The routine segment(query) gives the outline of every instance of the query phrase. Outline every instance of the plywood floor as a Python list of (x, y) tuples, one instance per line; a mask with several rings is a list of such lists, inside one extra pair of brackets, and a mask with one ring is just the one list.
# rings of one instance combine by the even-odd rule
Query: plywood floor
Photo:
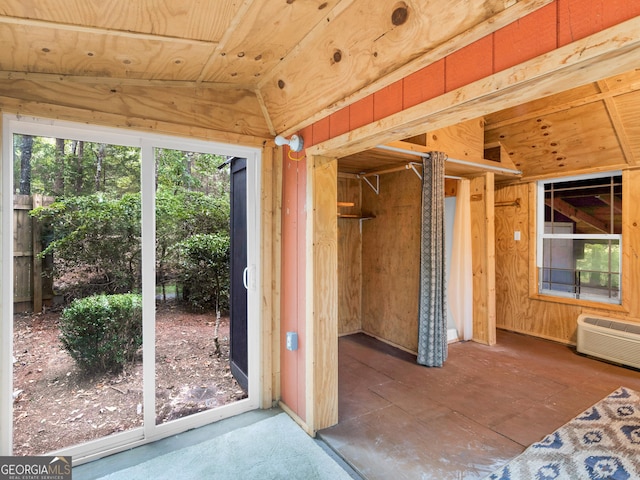
[(366, 479), (475, 479), (484, 477), (537, 441), (622, 385), (640, 392), (640, 372), (577, 355), (573, 348), (508, 332), (499, 332), (497, 346), (489, 347), (470, 342), (449, 345), (449, 358), (443, 368), (425, 368), (414, 363), (415, 357), (362, 334), (341, 337), (339, 341), (339, 424), (318, 434)]

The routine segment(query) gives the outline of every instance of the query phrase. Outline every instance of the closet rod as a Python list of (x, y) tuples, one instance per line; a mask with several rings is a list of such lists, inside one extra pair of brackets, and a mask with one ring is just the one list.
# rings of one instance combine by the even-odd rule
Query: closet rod
[[(382, 174), (412, 169), (415, 171), (415, 168), (418, 167), (422, 168), (421, 164), (414, 162), (410, 162), (402, 166), (394, 167), (386, 169), (357, 174), (358, 177), (363, 178), (370, 176), (374, 176)], [(445, 175), (445, 178), (457, 180), (462, 180), (464, 177), (449, 175)], [(418, 172), (415, 173), (418, 174)]]
[[(523, 171), (509, 168), (488, 165), (475, 163), (475, 162), (447, 157), (446, 162), (454, 163), (477, 168), (510, 174), (521, 175)], [(424, 158), (430, 158), (430, 154), (425, 152), (417, 152), (406, 149), (384, 145), (378, 145), (376, 148), (419, 157)]]

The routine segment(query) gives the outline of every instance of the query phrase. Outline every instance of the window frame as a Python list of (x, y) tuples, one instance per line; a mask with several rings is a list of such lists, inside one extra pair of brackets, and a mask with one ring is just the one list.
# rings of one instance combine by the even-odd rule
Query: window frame
[[(611, 307), (621, 307), (623, 300), (623, 234), (587, 234), (545, 233), (545, 187), (550, 184), (620, 176), (624, 193), (624, 179), (621, 169), (601, 172), (563, 177), (557, 177), (541, 179), (536, 182), (536, 211), (535, 226), (536, 252), (535, 256), (536, 282), (534, 288), (535, 295), (547, 298), (554, 301), (566, 301), (572, 303), (591, 303)], [(618, 242), (620, 250), (618, 266), (619, 283), (618, 296), (614, 298), (601, 297), (587, 294), (579, 294), (542, 288), (543, 282), (541, 273), (544, 262), (544, 241), (553, 239), (590, 240), (613, 240)]]

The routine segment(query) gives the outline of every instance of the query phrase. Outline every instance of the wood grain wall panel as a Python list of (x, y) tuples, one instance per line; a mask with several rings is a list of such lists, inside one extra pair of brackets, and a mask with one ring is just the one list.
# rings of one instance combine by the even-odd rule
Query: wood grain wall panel
[(140, 0), (133, 4), (128, 0), (111, 0), (107, 2), (100, 0), (52, 0), (45, 2), (34, 0), (3, 0), (2, 14), (7, 16), (28, 19), (37, 18), (47, 22), (53, 22), (68, 25), (85, 26), (103, 29), (115, 32), (134, 32), (172, 37), (182, 37), (212, 42), (219, 41), (241, 7), (239, 3), (230, 2), (222, 4), (216, 10), (216, 15), (212, 15), (208, 3), (197, 0), (184, 0), (178, 3), (171, 0)]
[(510, 125), (509, 133), (505, 133), (504, 127), (488, 130), (484, 140), (488, 142), (504, 142), (508, 150), (514, 153), (510, 157), (523, 172), (525, 178), (557, 176), (625, 167), (625, 160), (621, 153), (618, 140), (614, 133), (610, 118), (603, 103), (595, 102), (556, 112), (538, 115)]
[[(340, 335), (357, 332), (362, 329), (361, 311), (362, 299), (362, 251), (361, 220), (348, 218), (338, 218), (338, 331)], [(338, 207), (340, 213), (358, 215), (361, 211), (361, 179), (338, 177), (338, 202), (352, 202), (354, 207)]]
[[(74, 75), (81, 71), (84, 76), (100, 76), (133, 79), (174, 80), (196, 81), (202, 68), (201, 59), (210, 57), (214, 50), (214, 45), (202, 42), (192, 41), (175, 42), (173, 38), (165, 37), (150, 38), (146, 36), (127, 35), (123, 34), (115, 35), (111, 30), (59, 29), (56, 24), (13, 24), (0, 21), (0, 42), (12, 48), (0, 50), (0, 64), (4, 70), (23, 71), (60, 75)], [(21, 38), (29, 38), (29, 42), (20, 42)]]
[[(496, 282), (496, 327), (519, 331), (527, 331), (529, 327), (527, 319), (531, 317), (531, 302), (529, 302), (529, 217), (528, 184), (506, 187), (497, 187), (495, 194)], [(520, 231), (520, 241), (513, 240), (515, 231)], [(519, 200), (519, 206), (509, 204)]]
[[(520, 199), (520, 207), (495, 207), (496, 247), (496, 325), (501, 328), (571, 344), (576, 342), (577, 317), (582, 313), (590, 313), (640, 322), (640, 301), (636, 287), (640, 282), (640, 170), (628, 170), (623, 173), (624, 190), (623, 197), (623, 273), (622, 282), (623, 306), (557, 300), (536, 295), (537, 289), (535, 283), (535, 240), (531, 238), (535, 231), (527, 226), (534, 222), (535, 208), (528, 193), (533, 184), (522, 184), (496, 188), (495, 200), (498, 205)], [(521, 240), (517, 242), (513, 240), (513, 233), (520, 230)]]
[[(484, 141), (484, 123), (482, 119), (472, 119), (453, 126), (431, 131), (426, 134), (426, 147), (433, 151), (445, 152), (449, 158), (464, 160), (478, 160), (483, 159)], [(447, 165), (447, 170), (450, 170), (452, 165)]]
[(363, 208), (375, 215), (375, 219), (363, 222), (362, 233), (362, 272), (363, 281), (362, 304), (362, 328), (365, 332), (380, 338), (413, 352), (417, 352), (417, 323), (420, 267), (421, 195), (421, 182), (412, 171), (404, 171), (380, 176), (380, 194), (376, 195), (368, 186), (362, 186)]

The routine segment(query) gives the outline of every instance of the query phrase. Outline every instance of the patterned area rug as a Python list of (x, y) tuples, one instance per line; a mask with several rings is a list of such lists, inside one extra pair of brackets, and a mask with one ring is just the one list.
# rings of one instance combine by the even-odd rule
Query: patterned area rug
[(519, 456), (503, 467), (489, 476), (486, 480), (551, 480), (555, 479), (588, 480), (625, 480), (640, 479), (640, 396), (632, 390), (621, 387), (586, 411), (539, 442), (533, 444)]

